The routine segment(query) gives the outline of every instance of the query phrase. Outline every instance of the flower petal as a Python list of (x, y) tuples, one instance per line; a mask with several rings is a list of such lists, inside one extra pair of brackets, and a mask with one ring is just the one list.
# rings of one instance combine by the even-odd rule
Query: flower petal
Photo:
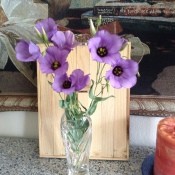
[(84, 72), (82, 70), (78, 69), (77, 69), (73, 71), (70, 77), (73, 82), (74, 80), (75, 84), (75, 90), (78, 91), (79, 91), (88, 85), (90, 81), (90, 79), (89, 75), (84, 75)]
[(106, 75), (107, 80), (109, 80), (112, 87), (118, 89), (122, 87), (122, 86), (120, 82), (120, 78), (115, 76), (112, 74), (111, 73), (111, 72), (106, 73), (109, 75)]
[(63, 48), (64, 48), (66, 41), (66, 39), (64, 33), (61, 31), (57, 31), (53, 36), (51, 39), (52, 42), (53, 40), (54, 44), (56, 44), (58, 47)]
[(124, 77), (120, 79), (120, 84), (121, 82), (122, 87), (126, 88), (130, 88), (134, 86), (135, 85), (137, 80), (136, 76), (134, 76), (125, 78)]
[(66, 48), (70, 50), (75, 47), (79, 44), (78, 41), (76, 41), (74, 33), (71, 31), (67, 31), (65, 32), (66, 44)]
[(18, 42), (15, 48), (16, 53), (16, 57), (19, 61), (26, 62), (36, 61), (41, 55), (40, 51), (38, 46), (31, 42), (26, 41), (24, 40), (20, 40), (22, 41)]

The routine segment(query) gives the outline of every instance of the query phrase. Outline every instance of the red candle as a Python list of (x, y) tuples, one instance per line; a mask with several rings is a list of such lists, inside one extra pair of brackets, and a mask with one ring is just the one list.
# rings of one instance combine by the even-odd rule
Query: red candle
[(156, 147), (154, 165), (154, 175), (175, 175), (175, 117), (169, 117), (162, 119), (158, 124), (157, 130), (157, 134)]

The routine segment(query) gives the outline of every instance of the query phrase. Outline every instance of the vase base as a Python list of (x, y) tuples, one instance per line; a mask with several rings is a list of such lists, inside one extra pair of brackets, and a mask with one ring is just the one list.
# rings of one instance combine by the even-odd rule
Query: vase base
[(68, 175), (90, 175), (90, 173), (74, 173), (70, 172), (72, 173), (68, 173)]
[(67, 174), (70, 175), (90, 175), (90, 173), (81, 173), (83, 172), (78, 173), (74, 173), (70, 172), (70, 173)]
[(69, 175), (90, 175), (89, 170), (82, 170), (81, 172), (81, 170), (77, 172), (78, 171), (70, 171), (69, 169), (68, 174)]

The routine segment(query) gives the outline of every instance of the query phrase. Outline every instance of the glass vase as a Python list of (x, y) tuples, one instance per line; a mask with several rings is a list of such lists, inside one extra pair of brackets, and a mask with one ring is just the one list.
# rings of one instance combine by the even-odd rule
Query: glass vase
[(68, 169), (68, 175), (90, 175), (89, 170), (89, 159), (90, 151), (92, 136), (92, 122), (90, 117), (88, 117), (84, 116), (78, 119), (70, 120), (67, 119), (65, 115), (62, 117), (61, 124), (61, 132), (64, 146), (65, 146), (66, 157), (67, 161)]

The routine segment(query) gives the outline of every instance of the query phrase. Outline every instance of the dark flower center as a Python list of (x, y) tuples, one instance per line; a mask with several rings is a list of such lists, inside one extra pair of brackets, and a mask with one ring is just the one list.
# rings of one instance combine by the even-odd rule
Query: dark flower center
[(67, 80), (65, 82), (64, 80), (63, 87), (65, 89), (69, 89), (71, 86), (71, 81)]
[(119, 66), (117, 66), (113, 69), (112, 73), (116, 76), (121, 76), (123, 72), (123, 68)]
[(60, 62), (56, 61), (55, 60), (52, 64), (51, 68), (54, 70), (58, 69), (60, 66), (61, 68), (61, 66)]
[(97, 50), (97, 52), (98, 56), (103, 57), (105, 57), (108, 53), (108, 51), (106, 47), (99, 47)]

